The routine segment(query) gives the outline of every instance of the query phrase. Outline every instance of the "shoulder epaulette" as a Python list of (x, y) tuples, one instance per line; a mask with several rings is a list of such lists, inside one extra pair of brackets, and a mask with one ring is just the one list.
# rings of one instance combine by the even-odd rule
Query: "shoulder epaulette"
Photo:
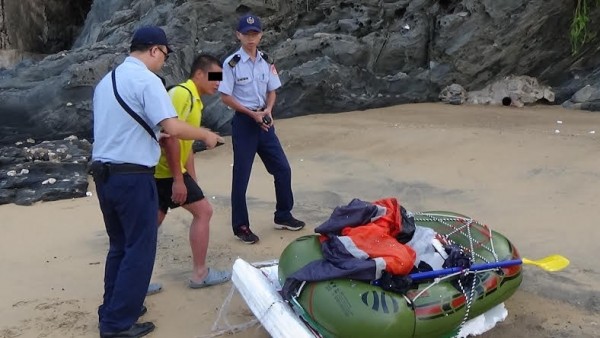
[(242, 55), (236, 54), (233, 58), (232, 57), (228, 63), (228, 65), (232, 68), (234, 68), (240, 60)]
[(274, 60), (268, 56), (269, 55), (263, 52), (260, 52), (262, 57), (266, 62), (270, 64), (274, 64)]

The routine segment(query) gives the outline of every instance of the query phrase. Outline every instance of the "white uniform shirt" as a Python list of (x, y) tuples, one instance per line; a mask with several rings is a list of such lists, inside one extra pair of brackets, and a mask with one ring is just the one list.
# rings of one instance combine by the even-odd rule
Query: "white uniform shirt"
[[(266, 107), (266, 94), (282, 86), (275, 67), (264, 60), (260, 51), (258, 51), (257, 56), (254, 62), (251, 60), (249, 55), (241, 47), (237, 52), (229, 56), (225, 61), (223, 65), (223, 79), (220, 83), (218, 90), (222, 93), (233, 96), (241, 104), (247, 108), (253, 110)], [(240, 55), (240, 61), (233, 67), (229, 66), (229, 61), (236, 55)]]
[[(147, 131), (126, 112), (117, 101), (113, 91), (111, 73), (108, 73), (97, 85), (94, 92), (93, 105), (94, 127), (94, 139), (92, 155), (92, 160), (96, 161), (116, 163), (131, 163), (151, 167), (157, 164), (160, 154), (159, 144), (149, 135)], [(159, 128), (158, 124), (165, 119), (177, 116), (170, 99), (163, 84), (159, 78), (146, 67), (144, 63), (133, 57), (127, 57), (123, 63), (116, 68), (116, 78), (117, 90), (124, 102), (150, 126), (158, 137)]]

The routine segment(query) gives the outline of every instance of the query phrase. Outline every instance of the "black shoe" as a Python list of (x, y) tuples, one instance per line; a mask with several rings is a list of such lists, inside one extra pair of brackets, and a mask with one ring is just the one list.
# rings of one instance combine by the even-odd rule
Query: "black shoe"
[(253, 244), (259, 241), (259, 237), (252, 232), (248, 226), (240, 226), (234, 233), (237, 238), (243, 242), (247, 244)]
[(305, 222), (295, 219), (292, 215), (288, 220), (282, 221), (275, 220), (275, 228), (278, 229), (285, 229), (293, 231), (297, 231), (302, 229), (305, 225)]
[(143, 337), (151, 332), (155, 329), (155, 325), (151, 322), (146, 322), (142, 323), (138, 323), (134, 324), (127, 330), (116, 332), (101, 332), (100, 335), (101, 338), (132, 338)]
[[(147, 307), (144, 305), (143, 304), (140, 312), (139, 317), (141, 317), (147, 313)], [(98, 328), (100, 328), (100, 324), (98, 324)]]

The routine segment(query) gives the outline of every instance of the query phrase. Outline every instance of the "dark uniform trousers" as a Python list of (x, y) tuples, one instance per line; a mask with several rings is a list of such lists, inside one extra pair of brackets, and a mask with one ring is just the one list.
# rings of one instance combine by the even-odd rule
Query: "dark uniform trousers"
[(232, 226), (235, 233), (240, 226), (250, 225), (246, 200), (246, 194), (255, 154), (258, 154), (270, 174), (274, 176), (274, 180), (276, 199), (276, 210), (274, 216), (275, 220), (285, 221), (292, 217), (291, 212), (294, 203), (291, 185), (291, 169), (273, 126), (266, 132), (250, 117), (237, 111), (232, 120), (232, 140), (234, 156), (231, 200), (232, 208)]
[(138, 319), (151, 277), (155, 258), (157, 242), (157, 224), (158, 203), (156, 187), (152, 171), (146, 173), (123, 173), (105, 174), (100, 178), (94, 175), (97, 195), (103, 215), (107, 233), (109, 237), (109, 249), (106, 261), (104, 282), (105, 286), (103, 303), (98, 310), (101, 332), (115, 332), (129, 329)]

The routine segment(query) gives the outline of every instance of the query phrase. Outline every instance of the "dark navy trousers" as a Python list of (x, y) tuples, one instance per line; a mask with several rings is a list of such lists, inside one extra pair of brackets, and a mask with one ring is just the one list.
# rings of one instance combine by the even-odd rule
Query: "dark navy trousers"
[(105, 268), (103, 304), (98, 309), (100, 328), (100, 332), (115, 332), (129, 329), (138, 319), (146, 294), (153, 268), (156, 253), (158, 224), (157, 220), (158, 208), (157, 192), (154, 178), (151, 173), (129, 173), (125, 174), (112, 174), (104, 180), (100, 178), (96, 184), (96, 190), (103, 216), (107, 233), (109, 237), (109, 250), (107, 255)]
[(250, 117), (242, 113), (236, 112), (232, 120), (232, 140), (234, 157), (233, 166), (231, 201), (232, 209), (232, 226), (235, 233), (240, 226), (250, 225), (246, 200), (246, 194), (255, 154), (258, 154), (269, 173), (274, 176), (274, 180), (276, 199), (276, 210), (274, 216), (274, 220), (285, 221), (292, 217), (291, 212), (294, 203), (291, 185), (291, 169), (273, 126), (267, 131), (262, 130), (258, 124)]

